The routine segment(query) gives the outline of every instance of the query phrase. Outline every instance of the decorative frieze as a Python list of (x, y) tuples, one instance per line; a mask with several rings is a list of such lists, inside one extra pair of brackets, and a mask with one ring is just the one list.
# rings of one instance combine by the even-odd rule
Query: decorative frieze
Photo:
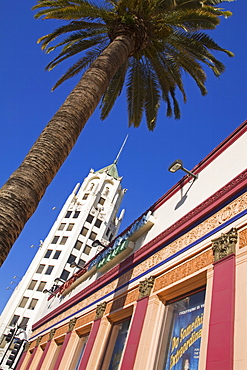
[(238, 238), (237, 228), (233, 228), (227, 233), (222, 233), (220, 237), (216, 239), (212, 240), (212, 246), (214, 257), (214, 261), (216, 262), (221, 259), (233, 253), (235, 253), (236, 245)]
[(207, 251), (175, 268), (170, 271), (169, 271), (157, 278), (156, 277), (154, 288), (154, 292), (160, 291), (161, 290), (177, 282), (206, 267), (212, 263), (213, 261), (213, 255), (212, 250), (207, 250)]
[(28, 351), (31, 343), (30, 342), (26, 342), (25, 345), (24, 350), (25, 352)]
[(96, 313), (95, 320), (98, 319), (102, 318), (104, 313), (106, 309), (107, 302), (102, 302), (101, 304), (96, 307)]
[(247, 228), (239, 232), (239, 248), (243, 248), (243, 247), (247, 246)]
[(154, 285), (154, 280), (156, 279), (152, 276), (149, 277), (142, 281), (140, 281), (139, 286), (139, 295), (138, 299), (140, 299), (150, 295), (151, 293), (151, 291)]

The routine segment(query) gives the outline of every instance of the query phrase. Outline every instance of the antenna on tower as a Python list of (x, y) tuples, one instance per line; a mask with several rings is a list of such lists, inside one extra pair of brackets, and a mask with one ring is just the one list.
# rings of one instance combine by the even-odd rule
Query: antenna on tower
[(129, 134), (127, 134), (123, 143), (119, 151), (115, 160), (114, 159), (114, 164), (117, 164), (118, 161), (121, 153), (125, 145), (128, 138)]

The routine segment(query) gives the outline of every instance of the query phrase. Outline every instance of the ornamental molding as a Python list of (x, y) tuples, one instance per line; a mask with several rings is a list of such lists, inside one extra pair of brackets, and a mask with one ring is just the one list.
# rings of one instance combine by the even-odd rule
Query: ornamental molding
[(77, 321), (77, 317), (74, 318), (69, 321), (68, 327), (68, 331), (66, 332), (70, 332), (73, 331), (75, 325)]
[(214, 256), (214, 262), (216, 262), (228, 256), (233, 253), (235, 254), (237, 239), (238, 241), (238, 235), (237, 230), (236, 228), (232, 228), (228, 233), (222, 233), (221, 236), (216, 239), (212, 240), (212, 248)]
[(30, 346), (31, 342), (27, 342), (25, 343), (24, 352), (28, 351)]
[(140, 281), (139, 286), (139, 295), (138, 299), (140, 299), (150, 295), (151, 293), (151, 291), (154, 285), (154, 280), (155, 280), (154, 276), (151, 276), (142, 281)]
[(100, 319), (102, 318), (106, 309), (107, 303), (108, 302), (103, 302), (99, 305), (97, 305), (96, 309), (96, 313), (95, 320)]
[(240, 231), (239, 234), (239, 248), (243, 248), (243, 247), (247, 246), (247, 228), (245, 229)]
[(42, 336), (40, 336), (36, 339), (36, 343), (35, 346), (38, 347), (42, 339)]
[[(219, 204), (221, 204), (228, 194), (228, 198), (238, 190), (242, 189), (247, 179), (247, 170), (246, 170), (224, 187), (203, 203), (190, 212), (185, 216), (137, 251), (120, 264), (114, 267), (108, 272), (103, 275), (97, 282), (97, 280), (82, 291), (60, 306), (55, 310), (33, 325), (33, 329), (36, 330), (41, 326), (46, 328), (57, 322), (58, 314), (61, 319), (67, 314), (64, 314), (67, 306), (74, 308), (67, 308), (67, 313), (71, 311), (75, 312), (78, 301), (85, 303), (85, 305), (89, 304), (118, 287), (117, 281), (117, 276), (121, 272), (128, 269), (128, 271), (121, 276), (121, 280), (130, 273), (132, 278), (137, 276), (148, 268), (153, 267), (166, 258), (172, 255), (224, 223), (240, 213), (246, 210), (247, 198), (247, 193), (243, 194), (234, 200), (225, 207), (173, 242), (168, 244), (170, 238), (178, 233), (178, 229), (182, 230), (198, 219), (204, 214), (211, 211)], [(155, 249), (161, 246), (165, 242), (167, 242), (167, 246), (155, 253)], [(137, 264), (138, 260), (142, 259), (147, 255), (144, 262)], [(107, 285), (107, 280), (113, 279), (115, 277), (116, 279)], [(135, 269), (130, 269), (134, 261), (136, 264)], [(152, 255), (148, 257), (148, 255), (153, 251)], [(87, 297), (83, 301), (83, 295)]]
[(212, 264), (213, 260), (213, 255), (212, 250), (208, 250), (193, 259), (186, 262), (172, 270), (167, 272), (159, 277), (156, 278), (154, 288), (154, 292), (157, 292), (183, 279), (195, 273)]
[(56, 328), (53, 328), (49, 333), (48, 341), (51, 341), (53, 338), (55, 334), (56, 330)]

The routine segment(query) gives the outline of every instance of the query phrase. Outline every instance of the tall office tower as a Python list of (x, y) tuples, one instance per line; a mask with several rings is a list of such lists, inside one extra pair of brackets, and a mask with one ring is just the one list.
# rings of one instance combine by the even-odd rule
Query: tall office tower
[(96, 254), (102, 246), (94, 247), (92, 242), (97, 241), (106, 246), (116, 235), (124, 214), (124, 210), (118, 215), (119, 208), (126, 189), (122, 189), (121, 184), (122, 178), (118, 176), (117, 165), (118, 155), (114, 163), (97, 171), (91, 170), (81, 185), (77, 184), (75, 188), (65, 203), (47, 237), (41, 244), (35, 256), (26, 273), (17, 285), (0, 318), (0, 361), (7, 348), (6, 335), (11, 329), (16, 328), (20, 338), (28, 337), (33, 321), (49, 297), (43, 291), (52, 291), (56, 286), (55, 279), (66, 280), (74, 273), (78, 266), (82, 266)]

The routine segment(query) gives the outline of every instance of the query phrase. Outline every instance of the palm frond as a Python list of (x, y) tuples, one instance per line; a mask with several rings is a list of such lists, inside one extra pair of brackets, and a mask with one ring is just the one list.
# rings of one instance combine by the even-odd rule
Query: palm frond
[(129, 122), (128, 120), (129, 127), (133, 126), (138, 128), (141, 122), (142, 116), (145, 100), (145, 70), (142, 63), (140, 59), (132, 58), (132, 62), (130, 68), (127, 85), (127, 96), (128, 112)]
[(94, 60), (96, 60), (101, 53), (102, 52), (102, 48), (97, 47), (87, 52), (85, 56), (77, 61), (74, 65), (70, 67), (56, 83), (53, 87), (52, 92), (54, 90), (65, 81), (79, 73), (87, 68), (92, 64)]
[(149, 129), (149, 130), (153, 131), (156, 125), (157, 120), (157, 116), (158, 110), (160, 106), (160, 93), (159, 88), (155, 74), (152, 71), (150, 67), (149, 69), (147, 64), (145, 73), (146, 77), (146, 85), (145, 89), (146, 93), (145, 98), (145, 112), (147, 125)]
[(125, 78), (128, 66), (127, 62), (122, 65), (121, 65), (119, 69), (111, 81), (104, 96), (103, 96), (100, 108), (101, 108), (101, 116), (100, 116), (102, 120), (106, 119), (110, 112), (117, 98), (121, 93), (125, 80)]

